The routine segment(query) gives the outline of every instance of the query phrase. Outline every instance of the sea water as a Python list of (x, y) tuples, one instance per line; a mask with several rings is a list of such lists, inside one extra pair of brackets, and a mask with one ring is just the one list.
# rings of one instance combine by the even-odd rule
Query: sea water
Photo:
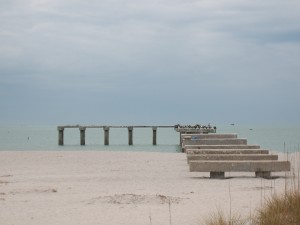
[[(78, 128), (68, 128), (64, 130), (64, 146), (58, 146), (58, 132), (56, 126), (35, 126), (31, 125), (21, 126), (14, 126), (2, 125), (0, 128), (0, 150), (15, 151), (13, 150), (24, 151), (32, 150), (41, 151), (50, 151), (48, 150), (60, 151), (64, 150), (71, 151), (140, 151), (163, 152), (180, 152), (179, 141), (179, 133), (172, 128), (157, 128), (157, 145), (152, 145), (152, 128), (134, 128), (133, 133), (133, 146), (128, 146), (128, 130), (125, 128), (111, 128), (109, 134), (109, 146), (104, 146), (104, 133), (103, 129), (97, 128), (86, 128), (86, 146), (80, 146), (80, 133)], [(221, 126), (217, 126), (217, 133), (236, 133), (239, 138), (246, 138), (249, 144), (256, 144), (261, 146), (261, 148), (281, 152), (292, 152), (299, 151), (300, 137), (300, 126), (258, 126), (225, 125)]]

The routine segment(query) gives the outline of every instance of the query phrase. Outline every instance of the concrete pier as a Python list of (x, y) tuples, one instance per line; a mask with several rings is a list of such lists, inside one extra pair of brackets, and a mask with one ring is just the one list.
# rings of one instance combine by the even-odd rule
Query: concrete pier
[(128, 127), (128, 143), (129, 145), (133, 145), (133, 127)]
[(269, 154), (268, 150), (260, 149), (260, 146), (252, 145), (247, 145), (247, 139), (237, 138), (237, 134), (204, 134), (206, 135), (195, 133), (197, 134), (181, 134), (182, 144), (182, 148), (187, 154), (187, 159), (191, 172), (210, 172), (210, 178), (225, 179), (225, 172), (255, 172), (255, 177), (270, 178), (271, 176), (271, 172), (284, 171), (290, 171), (290, 162), (286, 161), (278, 161), (278, 155)]
[(81, 145), (85, 145), (85, 133), (86, 127), (79, 127), (80, 133), (80, 143)]
[(103, 127), (104, 133), (104, 145), (109, 145), (109, 127)]
[(157, 141), (157, 127), (152, 127), (153, 133), (153, 145), (156, 145), (157, 143), (156, 139)]
[(58, 127), (58, 145), (64, 145), (64, 128), (62, 127)]
[[(100, 128), (104, 130), (104, 145), (109, 145), (109, 133), (110, 129), (117, 128), (124, 128), (128, 129), (128, 143), (129, 145), (133, 145), (133, 129), (136, 128), (152, 128), (153, 135), (152, 138), (152, 143), (153, 145), (157, 145), (157, 129), (166, 128), (175, 128), (173, 129), (181, 134), (184, 133), (202, 134), (215, 133), (216, 131), (216, 127), (196, 125), (194, 126), (187, 125), (189, 126), (173, 125), (174, 126), (165, 125), (157, 125), (153, 126), (149, 125), (136, 125), (124, 126), (120, 126), (112, 125), (114, 126), (100, 125), (82, 125), (76, 124), (78, 125), (69, 125), (59, 126), (57, 127), (58, 131), (58, 145), (64, 145), (64, 129), (69, 128), (75, 128), (80, 130), (80, 145), (84, 145), (86, 144), (85, 139), (85, 132), (87, 128), (91, 128), (96, 129)], [(181, 141), (181, 136), (180, 139)]]

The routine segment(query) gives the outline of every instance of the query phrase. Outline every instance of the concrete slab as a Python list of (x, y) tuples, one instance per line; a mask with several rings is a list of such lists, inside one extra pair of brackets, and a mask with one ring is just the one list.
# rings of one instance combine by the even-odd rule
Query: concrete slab
[(193, 172), (265, 172), (286, 171), (290, 171), (290, 162), (286, 161), (273, 161), (266, 160), (262, 161), (190, 161), (189, 165), (190, 167), (190, 171)]
[(181, 134), (181, 138), (188, 139), (219, 139), (217, 138), (224, 139), (228, 138), (232, 139), (237, 138), (237, 134), (199, 134), (196, 133), (192, 134)]
[(189, 164), (189, 161), (197, 161), (199, 160), (204, 161), (208, 161), (212, 160), (213, 161), (217, 160), (226, 161), (237, 161), (262, 160), (278, 160), (278, 155), (257, 154), (256, 154), (187, 154), (187, 160)]
[(186, 150), (189, 149), (216, 149), (220, 150), (223, 149), (260, 149), (260, 146), (258, 145), (186, 145), (182, 148)]
[(205, 139), (191, 140), (185, 139), (182, 141), (182, 145), (183, 147), (186, 145), (247, 145), (247, 139), (228, 138), (223, 138), (225, 139)]
[(189, 155), (195, 154), (193, 155), (202, 154), (269, 154), (269, 150), (259, 149), (202, 149), (189, 149), (185, 152)]

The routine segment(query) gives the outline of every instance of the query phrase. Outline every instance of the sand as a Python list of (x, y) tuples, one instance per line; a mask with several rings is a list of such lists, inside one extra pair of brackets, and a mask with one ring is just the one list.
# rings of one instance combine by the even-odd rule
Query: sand
[(0, 225), (31, 225), (35, 224), (52, 225), (135, 225), (169, 225), (197, 225), (205, 218), (219, 209), (229, 215), (230, 209), (232, 214), (237, 213), (248, 216), (254, 213), (255, 209), (261, 206), (265, 200), (270, 194), (284, 192), (285, 184), (291, 180), (290, 174), (285, 178), (285, 172), (271, 173), (278, 178), (270, 180), (255, 178), (254, 173), (226, 173), (226, 177), (231, 178), (221, 180), (209, 179), (209, 173), (190, 173), (184, 153), (116, 152), (64, 152), (36, 151), (16, 152), (2, 151), (0, 155)]

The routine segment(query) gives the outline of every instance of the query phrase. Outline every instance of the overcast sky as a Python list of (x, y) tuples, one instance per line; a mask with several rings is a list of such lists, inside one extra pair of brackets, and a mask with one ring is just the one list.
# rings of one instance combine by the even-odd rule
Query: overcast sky
[(242, 124), (275, 124), (279, 123), (300, 124), (300, 0), (294, 0), (100, 0), (0, 0), (0, 123), (27, 124), (159, 124), (173, 125), (177, 123), (228, 124), (232, 122)]

